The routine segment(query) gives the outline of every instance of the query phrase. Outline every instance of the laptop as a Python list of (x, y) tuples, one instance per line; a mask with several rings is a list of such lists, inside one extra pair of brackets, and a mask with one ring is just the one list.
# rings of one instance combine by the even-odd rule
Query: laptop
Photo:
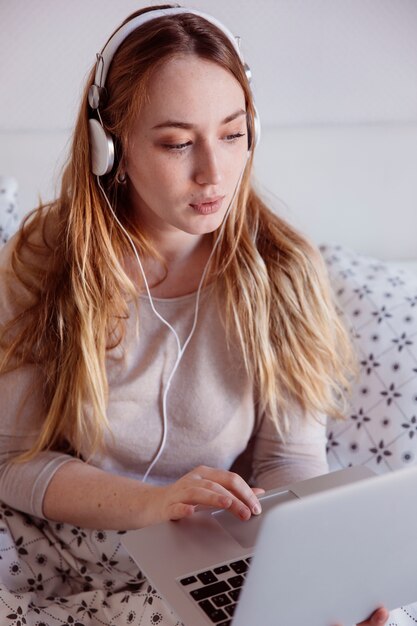
[(260, 496), (263, 513), (243, 523), (226, 511), (198, 511), (190, 518), (175, 522), (167, 522), (126, 533), (121, 540), (141, 570), (186, 626), (319, 626), (350, 625), (364, 620), (380, 605), (391, 609), (417, 601), (417, 467), (379, 476), (362, 465), (334, 472), (268, 492)]

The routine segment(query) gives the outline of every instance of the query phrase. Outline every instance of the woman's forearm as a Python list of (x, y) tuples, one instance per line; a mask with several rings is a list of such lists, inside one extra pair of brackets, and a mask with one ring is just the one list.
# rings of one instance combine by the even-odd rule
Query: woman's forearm
[(192, 470), (171, 484), (165, 487), (151, 486), (134, 479), (127, 478), (109, 473), (84, 463), (70, 461), (58, 469), (49, 483), (43, 502), (43, 514), (49, 519), (69, 523), (87, 528), (126, 530), (138, 528), (170, 519), (177, 520), (193, 514), (197, 505), (227, 509), (239, 519), (245, 520), (260, 513), (261, 509), (257, 494), (264, 490), (252, 489), (238, 474), (226, 470), (213, 468), (202, 465)]
[(144, 484), (137, 480), (109, 473), (84, 463), (70, 461), (59, 468), (52, 478), (47, 488), (43, 502), (43, 513), (48, 519), (71, 524), (87, 528), (96, 528), (122, 530), (139, 528), (158, 521), (155, 509), (152, 505), (152, 496), (156, 496), (160, 488)]

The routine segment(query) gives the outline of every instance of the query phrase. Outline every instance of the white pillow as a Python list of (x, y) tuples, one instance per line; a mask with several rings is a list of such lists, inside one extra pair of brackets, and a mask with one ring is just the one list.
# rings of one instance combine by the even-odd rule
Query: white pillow
[(0, 176), (0, 245), (5, 243), (14, 233), (17, 229), (19, 220), (17, 206), (17, 197), (18, 185), (16, 179), (12, 177)]
[(328, 420), (328, 460), (332, 471), (352, 465), (365, 464), (378, 473), (417, 464), (417, 276), (390, 263), (359, 255), (353, 251), (336, 245), (326, 245), (321, 247), (341, 314), (351, 331), (361, 364), (358, 382), (354, 385), (351, 410), (345, 421)]

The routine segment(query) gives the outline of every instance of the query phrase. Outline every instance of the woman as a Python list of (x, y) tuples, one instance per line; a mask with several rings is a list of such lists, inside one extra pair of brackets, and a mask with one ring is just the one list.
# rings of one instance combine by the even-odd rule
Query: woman
[[(225, 508), (244, 521), (260, 512), (259, 494), (263, 489), (326, 472), (324, 415), (341, 415), (352, 362), (348, 339), (336, 316), (320, 256), (311, 244), (267, 208), (251, 186), (250, 177), (258, 123), (247, 74), (235, 42), (213, 19), (163, 6), (136, 12), (107, 44), (88, 80), (58, 200), (38, 209), (1, 253), (2, 401), (0, 498), (4, 501), (4, 553), (8, 559), (0, 595), (5, 616), (23, 623), (177, 624), (177, 620), (154, 590), (147, 586), (118, 541), (120, 531), (192, 515), (198, 505)], [(385, 623), (387, 613), (381, 608), (367, 624)], [(231, 466), (248, 469), (235, 474)]]

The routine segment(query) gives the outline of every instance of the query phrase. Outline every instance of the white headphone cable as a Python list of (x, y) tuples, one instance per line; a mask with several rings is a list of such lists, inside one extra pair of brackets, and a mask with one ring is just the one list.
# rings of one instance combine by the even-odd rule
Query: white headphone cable
[(159, 459), (164, 449), (167, 437), (167, 397), (171, 382), (187, 347), (194, 333), (197, 323), (201, 290), (208, 271), (210, 263), (224, 230), (227, 218), (229, 214), (234, 201), (242, 179), (250, 153), (248, 153), (247, 160), (236, 184), (232, 198), (226, 211), (218, 234), (202, 274), (198, 287), (196, 295), (196, 300), (193, 324), (190, 332), (182, 347), (177, 333), (173, 326), (159, 313), (155, 307), (141, 260), (136, 247), (130, 235), (117, 216), (105, 192), (100, 180), (100, 176), (96, 176), (98, 185), (111, 212), (116, 222), (127, 238), (130, 245), (133, 251), (142, 275), (150, 305), (153, 312), (160, 321), (167, 326), (174, 336), (177, 344), (177, 357), (172, 370), (165, 385), (162, 401), (163, 433), (158, 449), (154, 456), (141, 481), (146, 482), (151, 471)]

